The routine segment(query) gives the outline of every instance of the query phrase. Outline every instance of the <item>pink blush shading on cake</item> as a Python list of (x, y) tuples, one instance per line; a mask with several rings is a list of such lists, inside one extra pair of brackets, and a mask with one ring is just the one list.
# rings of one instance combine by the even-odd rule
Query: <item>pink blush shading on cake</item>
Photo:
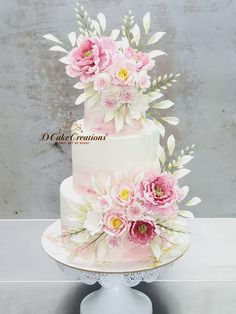
[(139, 262), (148, 260), (153, 254), (151, 250), (148, 246), (140, 246), (140, 244), (135, 244), (131, 242), (127, 241), (126, 240), (125, 245), (124, 245), (120, 247), (110, 248), (107, 254), (104, 258), (104, 261), (107, 262), (111, 263), (118, 262), (135, 262), (139, 261)]
[[(107, 111), (107, 109), (97, 105), (91, 108), (90, 109), (86, 103), (84, 105), (84, 124), (85, 128), (91, 131), (105, 134), (114, 135), (116, 134), (115, 124), (114, 120), (104, 123), (104, 118)], [(135, 120), (133, 120), (133, 125), (132, 127), (126, 124), (125, 123), (122, 129), (119, 133), (119, 135), (132, 134), (141, 129), (142, 125), (141, 121)]]

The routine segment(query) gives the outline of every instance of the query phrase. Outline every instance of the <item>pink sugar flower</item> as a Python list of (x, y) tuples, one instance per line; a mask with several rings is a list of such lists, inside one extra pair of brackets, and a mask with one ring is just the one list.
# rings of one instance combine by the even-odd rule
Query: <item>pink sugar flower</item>
[(136, 221), (141, 219), (143, 214), (143, 209), (141, 205), (137, 203), (136, 203), (134, 204), (133, 204), (127, 207), (127, 219), (131, 221)]
[(151, 84), (151, 78), (147, 73), (145, 70), (141, 70), (138, 75), (137, 81), (140, 88), (145, 89), (149, 88)]
[(141, 195), (144, 201), (146, 207), (153, 211), (159, 212), (163, 215), (170, 215), (174, 214), (178, 207), (177, 203), (180, 199), (181, 195), (181, 191), (178, 185), (177, 179), (173, 175), (169, 173), (164, 173), (157, 175), (149, 175), (141, 181)]
[(133, 88), (129, 87), (123, 87), (121, 91), (121, 97), (120, 95), (121, 103), (133, 103), (135, 100), (137, 96), (137, 90)]
[(150, 58), (149, 54), (141, 52), (142, 51), (137, 51), (134, 49), (130, 47), (126, 48), (124, 53), (127, 58), (132, 59), (135, 61), (137, 70), (144, 70), (148, 71), (152, 70), (155, 65), (155, 61), (154, 60)]
[(109, 88), (102, 91), (101, 96), (101, 105), (107, 108), (108, 109), (113, 109), (120, 104), (120, 95), (121, 91), (120, 87), (116, 86), (113, 86)]
[(130, 230), (130, 240), (137, 243), (145, 245), (154, 239), (156, 235), (154, 223), (150, 221), (144, 220), (137, 220), (139, 221), (134, 221), (131, 223)]
[(98, 210), (98, 211), (105, 212), (111, 209), (112, 203), (112, 201), (110, 197), (106, 195), (101, 195), (103, 196), (98, 197), (97, 203), (96, 203)]
[(84, 39), (78, 42), (78, 47), (72, 49), (68, 56), (69, 63), (66, 68), (66, 72), (69, 76), (73, 78), (80, 77), (81, 81), (85, 83), (90, 82), (94, 78), (95, 74), (99, 73), (100, 71), (104, 71), (111, 63), (111, 56), (114, 52), (114, 46), (110, 40), (109, 41), (104, 38), (99, 40), (92, 38)]
[(119, 236), (127, 230), (128, 223), (123, 212), (119, 211), (109, 211), (107, 212), (106, 212), (103, 219), (103, 223), (104, 225), (103, 230), (108, 234), (112, 236)]
[(113, 84), (123, 86), (134, 86), (136, 77), (137, 70), (136, 69), (135, 62), (126, 58), (125, 55), (120, 52), (112, 58), (111, 74), (113, 79)]
[(105, 73), (99, 73), (101, 74), (96, 75), (94, 79), (94, 90), (99, 91), (103, 90), (107, 88), (111, 85), (111, 78), (109, 74)]
[(131, 204), (136, 198), (136, 188), (134, 184), (130, 182), (123, 182), (123, 183), (113, 186), (111, 192), (111, 196), (114, 201), (118, 204), (122, 206), (127, 206)]

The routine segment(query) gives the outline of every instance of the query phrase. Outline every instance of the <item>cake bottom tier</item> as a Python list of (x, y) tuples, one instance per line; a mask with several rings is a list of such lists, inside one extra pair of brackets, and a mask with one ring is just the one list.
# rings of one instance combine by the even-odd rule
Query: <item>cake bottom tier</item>
[[(69, 177), (64, 180), (61, 185), (60, 190), (61, 223), (62, 229), (62, 235), (65, 235), (76, 230), (81, 227), (76, 220), (76, 218), (87, 214), (83, 211), (84, 205), (84, 200), (83, 196), (74, 191), (73, 182), (73, 178)], [(154, 255), (149, 247), (140, 245), (124, 239), (120, 245), (115, 247), (107, 247), (106, 254), (101, 257), (96, 257), (97, 261), (106, 263), (129, 262), (144, 262), (149, 260)], [(65, 246), (71, 247), (74, 255), (78, 254), (78, 258), (87, 259), (89, 263), (95, 257), (91, 255), (87, 249), (80, 251), (81, 243), (76, 244), (76, 237), (72, 237), (69, 240), (68, 237), (64, 237), (65, 241)], [(77, 245), (78, 249), (75, 249)]]

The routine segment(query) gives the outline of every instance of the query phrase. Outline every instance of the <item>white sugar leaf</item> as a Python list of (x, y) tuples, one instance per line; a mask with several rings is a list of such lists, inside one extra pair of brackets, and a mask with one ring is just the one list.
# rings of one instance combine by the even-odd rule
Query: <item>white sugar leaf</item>
[(130, 178), (133, 178), (132, 165), (132, 163), (128, 164), (124, 169), (124, 173), (123, 171), (124, 178), (127, 180), (130, 180)]
[(124, 119), (123, 115), (119, 112), (117, 114), (116, 112), (115, 119), (115, 125), (116, 133), (118, 133), (122, 130), (124, 123)]
[(92, 25), (94, 26), (95, 30), (100, 37), (101, 35), (101, 30), (100, 25), (96, 20), (92, 20)]
[(158, 120), (154, 119), (152, 120), (154, 121), (161, 136), (164, 137), (165, 135), (165, 128)]
[(115, 181), (118, 182), (122, 182), (124, 179), (123, 174), (120, 172), (116, 171), (115, 174)]
[(136, 24), (135, 24), (132, 30), (133, 38), (136, 45), (137, 47), (139, 44), (141, 34), (140, 33), (140, 29), (138, 25)]
[(173, 153), (175, 148), (175, 139), (173, 135), (170, 135), (167, 140), (167, 145), (169, 156), (172, 156)]
[(166, 122), (172, 125), (176, 125), (174, 126), (178, 125), (179, 121), (180, 120), (176, 117), (162, 117), (161, 119)]
[(78, 214), (71, 214), (67, 216), (67, 219), (72, 222), (76, 222), (80, 221), (80, 216), (79, 218)]
[(185, 199), (189, 192), (189, 187), (187, 186), (183, 186), (181, 189), (181, 200)]
[(155, 58), (159, 56), (166, 55), (168, 55), (166, 53), (160, 50), (155, 50), (149, 53), (150, 58)]
[(107, 194), (109, 194), (111, 191), (111, 177), (108, 177), (105, 183), (105, 189)]
[(89, 108), (89, 109), (96, 105), (96, 104), (100, 98), (99, 94), (97, 93), (95, 93), (95, 94), (88, 99), (87, 98), (86, 105), (87, 103), (87, 108)]
[(165, 151), (161, 145), (159, 143), (158, 148), (158, 155), (160, 160), (163, 166), (165, 163), (165, 158), (166, 160), (165, 155)]
[(86, 100), (93, 95), (93, 92), (91, 91), (87, 91), (89, 92), (82, 93), (77, 99), (75, 103), (76, 105), (80, 105), (81, 104)]
[(143, 26), (146, 34), (148, 34), (150, 27), (150, 12), (149, 12), (145, 14), (143, 18)]
[(194, 218), (194, 216), (190, 211), (184, 210), (179, 210), (178, 213), (179, 216), (186, 218)]
[(61, 44), (64, 44), (53, 35), (51, 34), (47, 34), (42, 37), (44, 38), (51, 41)]
[(168, 100), (163, 100), (165, 101), (162, 101), (152, 106), (152, 108), (161, 109), (167, 109), (172, 107), (173, 105), (174, 107), (174, 103), (172, 101)]
[(191, 172), (191, 170), (183, 168), (183, 169), (178, 170), (174, 172), (174, 176), (178, 179), (179, 179), (187, 175)]
[(183, 166), (192, 160), (194, 157), (190, 155), (184, 155), (180, 157), (175, 164), (178, 168), (179, 167)]
[(104, 191), (102, 187), (98, 181), (95, 177), (96, 176), (92, 176), (91, 181), (92, 186), (95, 192), (99, 195), (105, 194), (104, 193)]
[(77, 82), (73, 87), (76, 89), (80, 89), (78, 90), (85, 89), (87, 85), (87, 84), (79, 82)]
[(155, 169), (158, 173), (161, 173), (161, 170), (160, 161), (158, 157), (154, 162), (153, 165)]
[(153, 102), (158, 99), (162, 97), (164, 95), (162, 93), (158, 92), (154, 92), (150, 94), (149, 95), (149, 100), (148, 98), (149, 102)]
[(114, 119), (115, 115), (115, 111), (109, 111), (105, 114), (104, 118), (104, 122), (106, 123)]
[(113, 31), (112, 29), (111, 36), (111, 37), (114, 41), (117, 40), (118, 37), (120, 33), (120, 30), (118, 29), (114, 29)]
[(132, 127), (133, 125), (133, 121), (131, 117), (130, 111), (128, 111), (125, 116), (125, 120), (126, 124)]
[(160, 40), (166, 33), (164, 32), (158, 32), (153, 35), (151, 37), (148, 41), (146, 45), (150, 45), (154, 44)]
[(142, 116), (140, 120), (143, 126), (149, 125), (149, 121), (146, 117)]
[(68, 34), (68, 38), (70, 42), (72, 47), (74, 47), (76, 43), (76, 33), (74, 32), (72, 32)]
[(63, 52), (68, 53), (68, 51), (62, 47), (58, 46), (54, 46), (49, 49), (51, 51)]
[(194, 197), (185, 205), (187, 206), (191, 207), (189, 206), (194, 206), (198, 205), (201, 201), (202, 200), (198, 197)]
[(99, 13), (97, 17), (98, 17), (99, 23), (103, 32), (106, 30), (106, 18), (104, 14), (100, 13)]
[(64, 58), (59, 59), (60, 62), (64, 64), (70, 64), (70, 63), (67, 57), (62, 57)]
[(96, 246), (96, 258), (99, 260), (103, 259), (107, 253), (108, 246), (106, 242), (107, 241), (101, 240), (103, 241), (99, 241)]
[(161, 258), (162, 252), (161, 248), (158, 242), (157, 241), (153, 241), (150, 243), (150, 247), (153, 253), (157, 260), (159, 260), (160, 256)]

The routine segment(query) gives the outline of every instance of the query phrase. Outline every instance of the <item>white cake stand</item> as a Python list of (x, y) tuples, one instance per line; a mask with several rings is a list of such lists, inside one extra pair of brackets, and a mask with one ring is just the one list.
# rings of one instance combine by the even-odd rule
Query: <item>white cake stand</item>
[(188, 238), (179, 248), (164, 256), (154, 265), (151, 261), (132, 263), (112, 263), (107, 264), (101, 263), (94, 263), (90, 264), (82, 260), (77, 259), (71, 260), (69, 257), (70, 253), (67, 245), (66, 247), (61, 239), (61, 230), (60, 221), (57, 221), (46, 229), (41, 238), (43, 248), (49, 256), (58, 262), (63, 271), (67, 272), (68, 276), (72, 274), (77, 280), (87, 284), (92, 285), (98, 282), (102, 287), (98, 290), (90, 294), (84, 298), (79, 309), (81, 314), (120, 314), (124, 313), (135, 314), (153, 314), (151, 300), (143, 293), (131, 288), (143, 281), (150, 283), (158, 279), (160, 266), (166, 266), (182, 256), (187, 250), (189, 246)]

